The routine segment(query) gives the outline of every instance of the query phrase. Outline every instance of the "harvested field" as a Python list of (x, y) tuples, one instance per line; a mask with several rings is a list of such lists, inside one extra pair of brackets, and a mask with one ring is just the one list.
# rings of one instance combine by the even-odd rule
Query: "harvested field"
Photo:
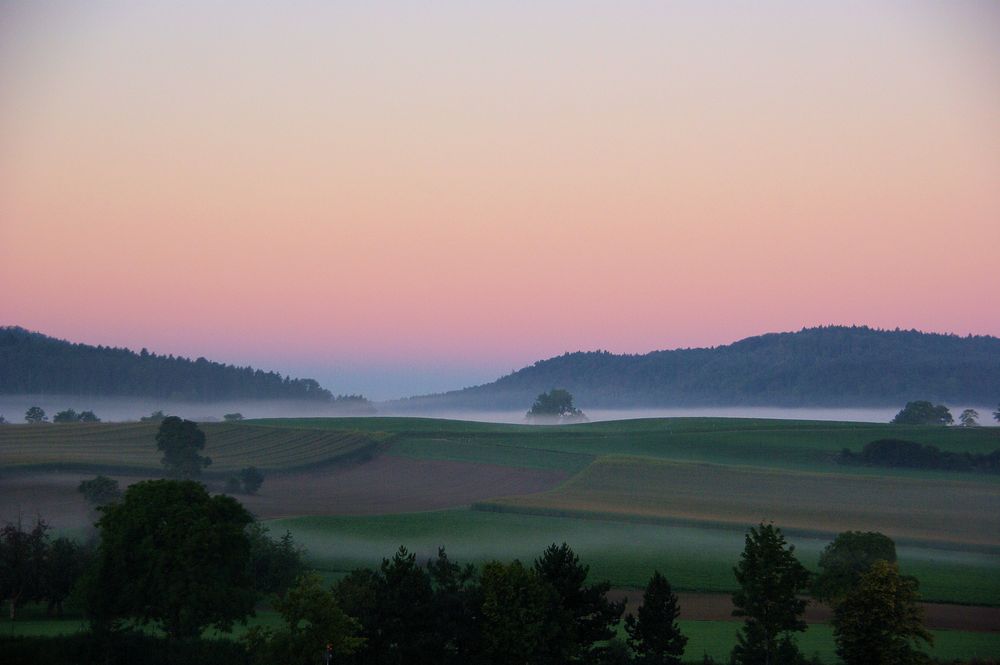
[[(0, 428), (0, 468), (43, 468), (132, 471), (147, 470), (156, 473), (160, 471), (160, 453), (156, 450), (155, 437), (158, 425), (154, 423), (75, 423), (71, 424), (9, 425)], [(289, 469), (337, 463), (370, 457), (377, 453), (383, 436), (376, 433), (257, 426), (243, 423), (204, 423), (199, 425), (206, 435), (205, 452), (214, 461), (207, 471), (211, 475), (253, 465), (266, 470)]]
[(241, 503), (264, 519), (305, 515), (369, 515), (426, 511), (467, 505), (487, 497), (498, 497), (547, 490), (565, 480), (568, 473), (556, 470), (530, 469), (440, 460), (422, 460), (391, 456), (381, 456), (369, 462), (349, 467), (277, 475), (267, 478), (259, 496), (240, 496)]
[[(436, 460), (420, 460), (382, 455), (371, 461), (356, 465), (320, 468), (314, 471), (268, 474), (258, 496), (238, 495), (238, 499), (252, 512), (265, 519), (302, 515), (370, 515), (386, 513), (404, 513), (465, 506), (475, 501), (549, 489), (566, 479), (567, 473), (556, 470), (529, 469)], [(94, 522), (96, 514), (76, 489), (81, 480), (92, 478), (94, 474), (21, 471), (0, 476), (0, 523), (17, 520), (20, 515), (27, 522), (39, 515), (55, 528), (78, 528)], [(113, 474), (122, 487), (155, 476)], [(222, 491), (222, 480), (207, 481), (210, 491)]]
[(603, 457), (559, 489), (533, 496), (510, 497), (485, 508), (587, 517), (668, 519), (719, 524), (748, 525), (769, 519), (787, 529), (835, 533), (848, 530), (878, 530), (894, 538), (994, 547), (1000, 546), (1000, 486), (991, 483), (798, 472), (659, 461), (621, 457)]

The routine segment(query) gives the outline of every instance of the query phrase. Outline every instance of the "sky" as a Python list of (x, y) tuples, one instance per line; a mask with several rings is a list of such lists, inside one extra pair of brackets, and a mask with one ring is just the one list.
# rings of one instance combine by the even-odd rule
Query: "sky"
[(1000, 245), (1000, 4), (993, 2), (365, 2), (64, 2), (0, 0), (0, 325), (18, 325), (69, 340), (209, 358), (317, 378), (334, 392), (362, 392), (379, 399), (474, 385), (565, 351), (601, 349), (620, 352), (725, 344), (751, 335), (835, 323), (1000, 336), (998, 249)]

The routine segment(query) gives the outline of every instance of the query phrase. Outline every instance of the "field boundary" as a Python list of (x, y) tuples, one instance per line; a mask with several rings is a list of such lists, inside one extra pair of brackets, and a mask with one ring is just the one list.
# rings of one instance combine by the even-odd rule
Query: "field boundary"
[[(501, 500), (478, 501), (470, 505), (470, 510), (474, 511), (533, 516), (669, 526), (708, 528), (744, 532), (759, 523), (745, 523), (733, 521), (709, 520), (676, 516), (648, 515), (579, 509), (551, 508), (540, 506), (506, 504)], [(994, 555), (1000, 555), (1000, 546), (992, 546), (984, 544), (902, 537), (894, 537), (893, 541), (898, 545), (962, 552), (967, 552)], [(840, 532), (838, 531), (789, 527), (778, 524), (783, 533), (791, 536), (833, 540)]]

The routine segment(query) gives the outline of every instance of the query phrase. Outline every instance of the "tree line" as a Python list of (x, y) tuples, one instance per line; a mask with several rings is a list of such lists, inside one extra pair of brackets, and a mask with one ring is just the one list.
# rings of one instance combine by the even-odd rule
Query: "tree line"
[[(509, 665), (616, 664), (652, 665), (682, 663), (687, 640), (678, 623), (680, 604), (666, 576), (656, 570), (643, 591), (641, 607), (624, 618), (624, 640), (617, 637), (626, 601), (609, 599), (610, 583), (592, 581), (588, 568), (567, 543), (549, 545), (532, 563), (493, 560), (478, 567), (453, 561), (443, 548), (425, 562), (403, 547), (375, 568), (359, 568), (329, 586), (303, 566), (303, 553), (288, 534), (275, 541), (232, 496), (212, 495), (201, 484), (188, 480), (155, 480), (136, 483), (101, 508), (96, 541), (82, 546), (62, 538), (50, 541), (43, 521), (28, 529), (12, 524), (0, 531), (0, 594), (13, 611), (27, 601), (46, 601), (54, 613), (71, 593), (81, 599), (92, 639), (89, 649), (103, 649), (101, 660), (114, 663), (126, 645), (152, 626), (162, 631), (161, 642), (144, 642), (153, 652), (173, 650), (175, 663), (179, 647), (191, 662), (200, 662), (196, 644), (211, 652), (223, 648), (200, 637), (209, 626), (226, 631), (251, 616), (265, 597), (281, 618), (279, 624), (252, 627), (240, 641), (240, 652), (228, 650), (227, 662), (264, 663), (455, 664)], [(822, 552), (819, 575), (813, 577), (795, 557), (795, 549), (774, 524), (761, 524), (748, 530), (734, 573), (739, 588), (733, 595), (734, 615), (743, 620), (730, 661), (739, 665), (806, 664), (793, 636), (806, 628), (802, 618), (808, 593), (834, 606), (833, 628), (839, 657), (848, 665), (877, 662), (917, 663), (925, 659), (918, 646), (932, 641), (922, 624), (916, 581), (900, 574), (892, 541), (880, 533), (842, 533)], [(44, 644), (6, 641), (1, 647), (23, 654)], [(128, 662), (158, 662), (156, 653), (131, 654)]]
[[(0, 334), (0, 394), (73, 394), (82, 395), (154, 397), (177, 400), (212, 401), (231, 399), (279, 399), (329, 402), (338, 399), (314, 380), (291, 378), (276, 372), (212, 362), (203, 358), (192, 359), (152, 353), (144, 349), (137, 353), (128, 349), (72, 343), (15, 327), (2, 327)], [(366, 400), (361, 395), (343, 395), (340, 400), (353, 403)]]
[(913, 330), (879, 330), (866, 327), (829, 326), (751, 337), (726, 346), (656, 351), (645, 354), (613, 354), (605, 351), (573, 352), (538, 362), (485, 385), (400, 402), (399, 408), (432, 404), (473, 407), (519, 408), (540, 392), (557, 385), (570, 391), (585, 408), (616, 407), (747, 405), (774, 406), (835, 406), (886, 405), (907, 400), (913, 395), (925, 395), (937, 401), (976, 404), (992, 403), (1000, 393), (1000, 339), (989, 336), (961, 336), (924, 333)]

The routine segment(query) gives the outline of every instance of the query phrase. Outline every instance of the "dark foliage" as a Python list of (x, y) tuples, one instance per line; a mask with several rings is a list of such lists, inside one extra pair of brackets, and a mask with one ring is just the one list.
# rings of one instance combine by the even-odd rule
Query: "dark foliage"
[(257, 594), (273, 594), (282, 597), (299, 576), (305, 573), (304, 550), (295, 543), (289, 531), (276, 540), (270, 537), (268, 528), (255, 521), (247, 527), (246, 533), (250, 546), (250, 553), (248, 563), (248, 575)]
[(241, 470), (239, 476), (243, 491), (247, 494), (252, 495), (256, 494), (264, 482), (264, 476), (256, 467), (250, 466)]
[(155, 480), (136, 483), (127, 489), (121, 501), (106, 506), (99, 522), (100, 544), (87, 583), (87, 613), (95, 630), (106, 633), (123, 620), (159, 623), (172, 639), (197, 637), (206, 626), (214, 625), (224, 630), (251, 614), (256, 596), (249, 577), (250, 542), (244, 531), (253, 518), (238, 502), (227, 496), (210, 496), (203, 486), (191, 481)]
[(918, 425), (948, 425), (953, 423), (953, 418), (948, 408), (943, 405), (935, 405), (928, 401), (920, 400), (907, 402), (903, 409), (892, 419), (891, 424)]
[(627, 617), (625, 627), (629, 637), (628, 642), (636, 655), (635, 662), (639, 665), (678, 665), (681, 661), (687, 641), (676, 622), (679, 616), (678, 600), (669, 583), (657, 570), (653, 575), (646, 587), (643, 596), (643, 603), (636, 613)]
[(6, 524), (0, 531), (0, 600), (8, 603), (10, 620), (15, 619), (17, 608), (26, 602), (43, 599), (43, 581), (48, 543), (48, 525), (38, 518), (30, 530), (26, 530), (20, 521)]
[(478, 408), (519, 408), (552, 386), (562, 386), (590, 408), (615, 407), (699, 405), (829, 406), (902, 404), (916, 394), (941, 402), (975, 404), (992, 403), (1000, 393), (1000, 339), (989, 336), (964, 337), (899, 330), (878, 330), (865, 327), (831, 326), (751, 337), (727, 346), (650, 352), (642, 355), (617, 355), (602, 351), (569, 353), (538, 362), (491, 383), (444, 394), (401, 401), (394, 408), (419, 408), (432, 405)]
[(895, 563), (877, 561), (861, 576), (853, 589), (837, 604), (832, 622), (838, 655), (846, 665), (916, 665), (930, 661), (917, 647), (919, 641), (932, 645), (933, 639), (923, 626), (923, 610), (918, 604), (917, 582), (912, 578), (901, 576)]
[(561, 623), (558, 631), (559, 639), (550, 641), (545, 647), (550, 650), (549, 656), (552, 662), (590, 662), (602, 648), (603, 643), (615, 636), (615, 630), (624, 610), (624, 602), (612, 603), (606, 597), (611, 585), (607, 582), (590, 585), (586, 583), (589, 573), (589, 567), (580, 563), (578, 557), (567, 544), (558, 546), (552, 543), (534, 563), (535, 573), (555, 591), (557, 603), (552, 612), (553, 619)]
[(820, 571), (813, 581), (813, 596), (821, 600), (835, 603), (845, 596), (857, 583), (861, 576), (868, 571), (876, 561), (896, 562), (897, 558), (895, 544), (889, 537), (877, 532), (848, 531), (839, 534), (821, 553), (818, 566)]
[(1000, 449), (987, 454), (965, 452), (961, 453), (940, 450), (936, 447), (898, 439), (882, 439), (865, 444), (860, 453), (854, 453), (848, 449), (843, 449), (837, 459), (841, 464), (858, 464), (876, 466), (929, 469), (972, 472), (1000, 473)]
[(77, 488), (78, 492), (82, 493), (88, 502), (96, 506), (103, 505), (117, 500), (121, 497), (122, 492), (117, 481), (113, 479), (102, 475), (98, 475), (94, 479), (81, 481)]
[(32, 406), (26, 410), (24, 420), (30, 424), (35, 424), (47, 422), (48, 418), (44, 410), (40, 407), (36, 406)]
[(65, 537), (60, 537), (48, 544), (42, 576), (40, 597), (47, 603), (49, 615), (61, 617), (63, 613), (63, 604), (81, 579), (93, 556), (92, 548)]
[(539, 394), (536, 398), (532, 406), (526, 415), (529, 420), (557, 420), (561, 422), (587, 422), (587, 417), (573, 405), (573, 395), (564, 389), (553, 389), (548, 392)]
[(89, 410), (77, 413), (73, 408), (56, 413), (52, 420), (55, 423), (70, 423), (81, 422), (92, 423), (101, 422), (94, 412)]
[(2, 327), (0, 334), (0, 394), (63, 394), (117, 396), (142, 396), (199, 401), (231, 399), (277, 399), (331, 401), (334, 397), (313, 379), (295, 379), (249, 367), (238, 367), (209, 361), (204, 358), (191, 359), (151, 353), (144, 349), (138, 353), (128, 349), (70, 343), (17, 327)]
[(107, 636), (90, 633), (50, 637), (14, 637), (0, 636), (0, 650), (5, 665), (88, 665), (98, 663), (102, 665), (217, 665), (221, 663), (228, 665), (248, 665), (250, 661), (244, 646), (232, 640), (222, 639), (200, 639), (177, 641), (141, 633), (123, 633)]
[(211, 464), (211, 458), (197, 454), (205, 447), (206, 438), (204, 433), (195, 422), (170, 415), (162, 420), (155, 438), (157, 447), (164, 455), (161, 461), (163, 465), (172, 475), (182, 478), (192, 478), (200, 475), (202, 468)]
[(809, 587), (810, 574), (794, 556), (794, 546), (787, 544), (781, 530), (771, 524), (762, 524), (748, 532), (745, 539), (745, 547), (734, 573), (740, 588), (733, 594), (734, 616), (745, 618), (742, 630), (738, 635), (738, 643), (733, 651), (733, 660), (739, 665), (772, 665), (801, 662), (802, 657), (791, 634), (805, 630), (807, 624), (801, 619), (807, 602), (798, 596)]

